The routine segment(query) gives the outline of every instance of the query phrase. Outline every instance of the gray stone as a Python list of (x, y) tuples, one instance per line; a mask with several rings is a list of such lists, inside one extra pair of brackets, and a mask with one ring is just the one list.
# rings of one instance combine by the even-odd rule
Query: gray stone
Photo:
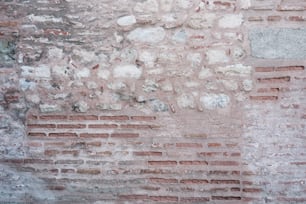
[(136, 19), (134, 15), (129, 15), (131, 16), (125, 16), (121, 17), (117, 20), (117, 24), (120, 26), (130, 26), (136, 23)]
[(156, 43), (160, 42), (165, 38), (166, 34), (165, 30), (163, 28), (159, 27), (151, 27), (149, 28), (136, 28), (135, 30), (131, 31), (127, 37), (128, 40), (136, 42), (153, 44)]
[(196, 105), (195, 102), (194, 96), (191, 94), (183, 94), (177, 98), (177, 103), (180, 108), (188, 108), (192, 109), (195, 108)]
[(61, 110), (61, 107), (55, 104), (41, 104), (40, 106), (39, 104), (40, 111), (43, 113), (58, 112), (62, 111)]
[(302, 59), (306, 58), (306, 29), (294, 29), (288, 28), (260, 29), (256, 28), (251, 30), (249, 36), (250, 41), (251, 45), (251, 52), (252, 56), (259, 58), (276, 59)]
[(87, 112), (89, 110), (89, 106), (86, 102), (82, 101), (78, 101), (78, 102), (74, 104), (72, 108), (73, 108), (73, 111), (83, 113)]
[(150, 105), (153, 110), (153, 111), (158, 112), (165, 112), (169, 110), (169, 106), (163, 102), (157, 99), (154, 99), (150, 101)]
[(228, 106), (230, 102), (230, 97), (228, 95), (222, 94), (206, 94), (200, 98), (200, 102), (201, 102), (204, 108), (211, 110), (219, 108), (224, 108)]
[(114, 111), (123, 109), (122, 108), (122, 105), (118, 103), (104, 103), (102, 104), (98, 104), (97, 107), (98, 109), (103, 110), (110, 110)]
[(15, 43), (11, 41), (4, 40), (0, 40), (0, 67), (3, 66), (10, 66), (14, 64), (15, 62)]

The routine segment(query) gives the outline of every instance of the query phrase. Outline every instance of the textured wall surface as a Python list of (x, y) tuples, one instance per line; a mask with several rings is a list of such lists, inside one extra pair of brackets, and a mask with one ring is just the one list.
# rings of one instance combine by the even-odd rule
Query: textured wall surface
[(306, 130), (306, 0), (85, 0), (0, 0), (0, 203), (89, 203), (100, 204), (171, 203), (218, 204), (306, 203)]

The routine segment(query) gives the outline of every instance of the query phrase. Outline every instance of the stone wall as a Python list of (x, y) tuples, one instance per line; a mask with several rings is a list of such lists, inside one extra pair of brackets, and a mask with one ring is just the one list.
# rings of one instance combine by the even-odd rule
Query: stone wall
[(213, 203), (306, 203), (305, 168), (306, 70), (306, 1), (299, 0), (112, 0), (7, 0), (0, 2), (0, 178), (0, 203)]

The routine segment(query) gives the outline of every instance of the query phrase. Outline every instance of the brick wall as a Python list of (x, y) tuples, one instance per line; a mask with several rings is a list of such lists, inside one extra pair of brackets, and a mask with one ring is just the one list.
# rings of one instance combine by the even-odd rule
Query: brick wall
[(115, 1), (101, 0), (74, 1), (69, 0), (10, 0), (0, 2), (0, 199), (0, 203), (213, 203), (306, 203), (305, 168), (306, 70), (306, 23), (305, 19), (306, 1), (296, 0), (146, 0), (142, 1), (122, 0)]

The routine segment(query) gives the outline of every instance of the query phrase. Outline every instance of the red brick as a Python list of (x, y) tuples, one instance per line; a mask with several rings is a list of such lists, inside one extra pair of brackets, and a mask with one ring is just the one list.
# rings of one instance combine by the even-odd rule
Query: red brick
[(181, 148), (201, 148), (204, 146), (202, 144), (198, 143), (176, 143), (176, 147)]
[(0, 27), (15, 27), (19, 24), (17, 22), (13, 21), (3, 21), (1, 22), (0, 23)]
[(176, 179), (172, 179), (158, 178), (150, 178), (150, 182), (155, 183), (178, 183), (178, 180)]
[(204, 179), (184, 179), (180, 180), (180, 183), (187, 184), (207, 184), (210, 182), (208, 180)]
[(238, 166), (239, 164), (239, 162), (233, 161), (213, 161), (209, 162), (210, 165), (219, 166)]
[(279, 21), (283, 18), (280, 16), (268, 16), (267, 19), (269, 21)]
[(89, 124), (88, 126), (89, 128), (98, 129), (113, 129), (118, 128), (118, 125), (116, 124)]
[(71, 133), (65, 132), (63, 133), (49, 133), (49, 137), (77, 137), (77, 134), (75, 133)]
[(276, 66), (275, 71), (302, 71), (306, 68), (303, 66), (284, 66), (282, 67), (277, 67)]
[(61, 173), (75, 173), (75, 170), (73, 169), (61, 169)]
[(252, 100), (261, 101), (274, 101), (278, 100), (278, 96), (250, 96), (251, 101)]
[(211, 199), (208, 197), (181, 197), (180, 200), (181, 202), (188, 203), (198, 203), (207, 202)]
[(217, 143), (208, 143), (208, 147), (221, 147), (222, 145), (223, 144)]
[(57, 185), (58, 186), (48, 186), (49, 190), (60, 191), (62, 191), (66, 189), (65, 186), (61, 186)]
[(44, 137), (47, 135), (45, 133), (37, 132), (30, 132), (29, 131), (28, 136), (35, 137)]
[(65, 115), (43, 115), (39, 116), (39, 119), (42, 120), (66, 120), (67, 118), (67, 116)]
[(54, 156), (60, 153), (59, 152), (58, 150), (45, 150), (44, 155), (47, 156)]
[(301, 22), (302, 21), (306, 21), (306, 17), (304, 16), (289, 16), (288, 19), (290, 21), (296, 21)]
[(37, 159), (25, 159), (24, 162), (26, 164), (53, 164), (53, 161), (51, 160)]
[(260, 16), (250, 16), (252, 17), (248, 17), (248, 21), (252, 22), (255, 21), (263, 21), (263, 18)]
[(211, 180), (211, 183), (214, 184), (240, 184), (240, 181), (238, 180)]
[(124, 124), (120, 125), (121, 128), (132, 129), (154, 129), (159, 128), (159, 126), (153, 125), (133, 124)]
[(114, 121), (112, 120), (117, 121), (124, 121), (129, 120), (129, 116), (123, 115), (119, 115), (117, 116), (100, 116), (100, 120), (109, 120)]
[(206, 165), (209, 163), (206, 161), (180, 161), (179, 164), (182, 165)]
[(156, 117), (154, 116), (131, 116), (132, 121), (133, 120), (142, 121), (149, 121), (156, 120)]
[(89, 138), (108, 138), (109, 136), (109, 134), (107, 133), (82, 133), (81, 132), (80, 137)]
[(82, 174), (86, 174), (97, 175), (101, 173), (101, 170), (99, 169), (77, 169), (77, 173)]
[(119, 198), (121, 200), (143, 200), (148, 199), (148, 196), (146, 195), (120, 195)]
[(86, 125), (84, 124), (59, 124), (58, 123), (57, 128), (62, 129), (82, 129), (86, 128)]
[(212, 200), (241, 200), (241, 197), (237, 196), (212, 196)]
[(255, 70), (257, 72), (273, 72), (274, 71), (274, 67), (256, 67)]
[(260, 83), (280, 83), (289, 82), (290, 80), (290, 76), (285, 76), (283, 77), (264, 78), (259, 78), (256, 80)]
[(89, 120), (87, 121), (92, 120), (98, 120), (98, 116), (94, 115), (73, 115), (69, 117), (70, 120), (79, 121), (85, 121)]
[(34, 128), (32, 129), (37, 128), (42, 128), (49, 129), (56, 128), (56, 125), (54, 124), (28, 124), (27, 127), (30, 128)]
[(112, 132), (111, 137), (116, 138), (135, 138), (139, 137), (139, 134), (137, 133), (113, 133)]
[(177, 165), (177, 162), (175, 161), (148, 161), (149, 165), (158, 166), (168, 166), (171, 165), (169, 166)]
[(140, 152), (134, 152), (132, 153), (136, 156), (162, 156), (162, 152), (148, 151), (142, 151)]
[(176, 202), (178, 201), (178, 197), (174, 196), (149, 196), (149, 199), (156, 202)]
[(262, 189), (258, 188), (245, 188), (244, 187), (243, 192), (252, 193), (258, 193), (262, 192)]
[(58, 160), (54, 163), (57, 164), (79, 164), (77, 165), (82, 164), (85, 162), (82, 160)]

